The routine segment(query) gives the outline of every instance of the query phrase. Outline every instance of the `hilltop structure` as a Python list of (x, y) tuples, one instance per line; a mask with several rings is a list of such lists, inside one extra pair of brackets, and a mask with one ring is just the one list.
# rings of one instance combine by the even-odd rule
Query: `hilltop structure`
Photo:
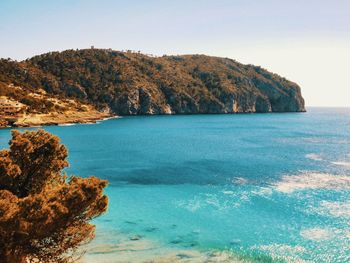
[(13, 125), (19, 118), (24, 116), (27, 108), (27, 106), (15, 100), (9, 99), (8, 97), (4, 96), (0, 96), (0, 127), (5, 127), (9, 125)]
[(10, 99), (5, 96), (1, 96), (0, 99), (0, 116), (4, 115), (8, 115), (13, 116), (17, 115), (21, 113), (26, 109), (26, 105), (23, 104), (17, 101), (13, 100)]

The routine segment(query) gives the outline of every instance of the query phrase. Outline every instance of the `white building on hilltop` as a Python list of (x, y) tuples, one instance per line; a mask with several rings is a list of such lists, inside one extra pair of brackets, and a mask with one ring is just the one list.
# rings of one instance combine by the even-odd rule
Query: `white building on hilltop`
[(26, 105), (14, 100), (12, 100), (4, 96), (1, 96), (0, 99), (0, 115), (15, 115), (22, 112), (26, 107)]

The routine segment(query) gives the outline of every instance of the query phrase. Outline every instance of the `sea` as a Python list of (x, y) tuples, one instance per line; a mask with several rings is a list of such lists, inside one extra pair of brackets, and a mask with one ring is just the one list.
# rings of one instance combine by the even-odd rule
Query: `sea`
[[(69, 174), (85, 177), (94, 175), (110, 181), (105, 193), (109, 198), (109, 207), (107, 213), (93, 220), (96, 227), (96, 237), (93, 242), (85, 247), (86, 252), (81, 262), (309, 262), (350, 262), (350, 108), (308, 108), (307, 113), (287, 113), (215, 115), (138, 116), (117, 118), (98, 123), (67, 126), (49, 126), (44, 129), (60, 137), (69, 150), (70, 167), (65, 171)], [(7, 148), (11, 129), (1, 129), (0, 134), (0, 148)]]

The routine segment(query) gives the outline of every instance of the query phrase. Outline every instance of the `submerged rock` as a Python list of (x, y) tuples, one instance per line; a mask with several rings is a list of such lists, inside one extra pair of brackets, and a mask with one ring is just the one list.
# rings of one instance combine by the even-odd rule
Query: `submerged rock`
[(142, 239), (143, 236), (139, 235), (135, 235), (131, 237), (130, 238), (131, 241), (136, 241)]
[(154, 227), (149, 227), (144, 230), (147, 232), (154, 232), (158, 230), (158, 228)]

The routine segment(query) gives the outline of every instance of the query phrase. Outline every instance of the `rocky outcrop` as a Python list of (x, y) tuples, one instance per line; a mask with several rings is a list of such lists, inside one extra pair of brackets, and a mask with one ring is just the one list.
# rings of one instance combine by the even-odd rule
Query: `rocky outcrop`
[(0, 128), (4, 128), (8, 126), (8, 122), (4, 120), (1, 120), (0, 118)]
[(252, 65), (244, 65), (231, 59), (196, 55), (152, 57), (138, 53), (122, 52), (107, 50), (87, 49), (85, 50), (69, 50), (62, 52), (53, 52), (35, 57), (22, 62), (11, 62), (2, 60), (0, 64), (0, 82), (12, 82), (31, 89), (41, 88), (49, 94), (66, 98), (73, 98), (82, 102), (92, 104), (100, 110), (108, 108), (118, 115), (179, 114), (215, 113), (278, 112), (300, 112), (305, 111), (304, 102), (298, 85), (266, 70)]

